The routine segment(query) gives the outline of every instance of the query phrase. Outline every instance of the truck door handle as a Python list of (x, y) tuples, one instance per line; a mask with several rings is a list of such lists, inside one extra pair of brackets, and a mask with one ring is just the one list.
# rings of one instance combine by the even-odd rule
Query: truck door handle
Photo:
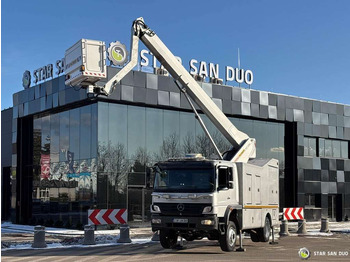
[(227, 197), (227, 199), (232, 199), (229, 197)]

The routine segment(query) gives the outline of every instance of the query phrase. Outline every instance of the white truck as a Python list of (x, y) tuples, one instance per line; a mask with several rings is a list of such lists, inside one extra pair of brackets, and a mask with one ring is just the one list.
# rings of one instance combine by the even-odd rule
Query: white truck
[[(210, 160), (198, 155), (191, 155), (187, 157), (160, 162), (155, 165), (155, 181), (151, 207), (152, 217), (152, 231), (159, 231), (161, 245), (165, 248), (173, 248), (176, 244), (179, 236), (189, 241), (206, 237), (211, 240), (218, 240), (223, 251), (233, 251), (239, 233), (240, 237), (240, 247), (237, 251), (242, 250), (242, 231), (250, 232), (251, 240), (267, 242), (274, 228), (279, 222), (279, 175), (278, 161), (274, 159), (266, 160), (256, 159), (256, 141), (237, 129), (203, 90), (200, 86), (158, 37), (144, 22), (142, 18), (138, 18), (132, 24), (131, 53), (130, 62), (124, 67), (103, 86), (99, 87), (92, 84), (85, 85), (89, 93), (109, 95), (120, 80), (136, 66), (138, 57), (138, 44), (139, 38), (162, 65), (172, 76), (187, 99), (208, 137), (213, 144), (219, 156), (219, 160)], [(220, 153), (192, 103), (193, 100), (231, 144), (232, 148), (222, 154)]]

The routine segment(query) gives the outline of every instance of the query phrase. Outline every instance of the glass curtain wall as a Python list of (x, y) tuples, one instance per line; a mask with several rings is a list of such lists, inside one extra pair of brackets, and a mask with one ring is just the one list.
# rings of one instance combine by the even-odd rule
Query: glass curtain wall
[[(33, 162), (34, 170), (32, 202), (33, 200), (32, 223), (50, 226), (82, 227), (87, 221), (87, 210), (91, 208), (128, 208), (128, 222), (137, 224), (148, 221), (150, 217), (151, 194), (153, 186), (153, 174), (151, 168), (155, 162), (175, 157), (181, 157), (188, 153), (200, 153), (209, 158), (217, 158), (215, 151), (195, 118), (193, 113), (109, 103), (99, 102), (94, 104), (61, 112), (56, 114), (35, 116), (34, 120), (33, 151)], [(263, 121), (229, 118), (238, 129), (257, 139), (257, 158), (277, 158), (280, 162), (281, 177), (283, 177), (284, 165), (284, 124)], [(221, 152), (230, 148), (229, 144), (206, 117), (202, 117)]]
[(87, 223), (87, 219), (86, 210), (96, 206), (97, 176), (97, 104), (90, 105), (54, 114), (42, 116), (38, 116), (34, 118), (33, 157), (33, 164), (34, 168), (32, 202), (33, 202), (32, 217), (32, 224), (44, 224), (48, 226), (61, 226), (82, 228), (82, 225)]

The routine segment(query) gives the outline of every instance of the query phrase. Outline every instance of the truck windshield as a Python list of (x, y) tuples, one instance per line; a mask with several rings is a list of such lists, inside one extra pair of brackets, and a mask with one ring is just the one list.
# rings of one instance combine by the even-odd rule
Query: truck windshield
[(162, 170), (157, 166), (155, 176), (154, 191), (157, 192), (213, 192), (215, 187), (214, 186), (214, 173), (213, 169), (172, 169)]

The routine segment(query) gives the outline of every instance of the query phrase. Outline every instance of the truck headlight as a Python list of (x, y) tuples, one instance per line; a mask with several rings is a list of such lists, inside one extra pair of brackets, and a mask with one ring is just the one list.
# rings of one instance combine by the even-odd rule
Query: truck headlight
[(159, 207), (160, 206), (155, 205), (151, 205), (151, 212), (154, 213), (160, 213), (161, 211)]
[(211, 213), (213, 208), (211, 207), (213, 206), (206, 206), (203, 210), (202, 214), (206, 214)]
[(206, 220), (201, 220), (201, 224), (204, 225), (214, 225), (215, 221), (214, 223), (214, 220), (210, 220), (208, 219)]
[(161, 219), (152, 219), (152, 224), (161, 224)]

